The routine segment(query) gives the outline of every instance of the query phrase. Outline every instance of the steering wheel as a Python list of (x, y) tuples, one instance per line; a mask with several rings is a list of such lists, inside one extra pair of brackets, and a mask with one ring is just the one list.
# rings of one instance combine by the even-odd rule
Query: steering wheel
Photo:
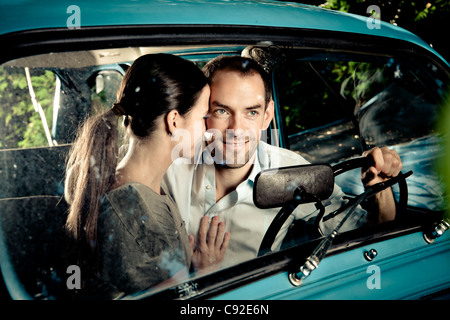
[[(404, 175), (401, 171), (398, 176), (377, 184), (373, 186), (363, 194), (356, 196), (340, 208), (324, 217), (325, 209), (320, 200), (311, 195), (311, 202), (316, 202), (316, 208), (320, 210), (315, 220), (314, 227), (318, 230), (320, 221), (326, 221), (349, 209), (358, 200), (361, 195), (367, 198), (397, 183), (399, 184), (399, 192), (400, 190), (399, 200), (396, 204), (396, 220), (404, 217), (406, 211), (408, 199), (408, 190), (405, 178), (413, 173), (410, 171)], [(294, 200), (284, 205), (273, 220), (266, 233), (262, 241), (258, 252), (258, 256), (271, 252), (271, 248), (277, 235), (284, 223), (293, 211), (295, 210), (299, 203)], [(370, 157), (360, 157), (346, 160), (337, 164), (332, 167), (333, 171), (335, 177), (345, 172), (358, 168), (366, 169), (374, 165), (374, 160)], [(301, 192), (300, 188), (297, 192)]]

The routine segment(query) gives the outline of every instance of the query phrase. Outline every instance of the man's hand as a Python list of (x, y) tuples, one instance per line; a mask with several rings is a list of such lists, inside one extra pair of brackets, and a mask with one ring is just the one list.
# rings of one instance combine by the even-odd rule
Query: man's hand
[(192, 265), (194, 269), (201, 273), (206, 273), (211, 272), (219, 268), (223, 260), (230, 238), (230, 233), (225, 231), (225, 222), (220, 222), (220, 218), (216, 216), (211, 219), (206, 216), (202, 218), (201, 222), (196, 247), (195, 238), (193, 235), (189, 235), (189, 241), (192, 252)]
[[(362, 170), (361, 175), (362, 182), (365, 187), (371, 186), (377, 183), (382, 182), (399, 174), (402, 168), (402, 163), (397, 151), (384, 147), (382, 148), (374, 148), (363, 153), (363, 156), (373, 157), (374, 162), (374, 166), (370, 167), (366, 171)], [(380, 192), (375, 195), (375, 202), (378, 208), (378, 214), (374, 222), (377, 223), (389, 221), (395, 219), (396, 209), (394, 197), (391, 189), (390, 188)]]
[(390, 178), (394, 177), (398, 175), (402, 169), (402, 163), (400, 158), (398, 154), (395, 150), (384, 147), (380, 149), (377, 147), (363, 153), (363, 156), (369, 156), (373, 158), (375, 165), (367, 169), (367, 171), (361, 171), (361, 178), (364, 186), (366, 187), (371, 186), (377, 183), (382, 182)]

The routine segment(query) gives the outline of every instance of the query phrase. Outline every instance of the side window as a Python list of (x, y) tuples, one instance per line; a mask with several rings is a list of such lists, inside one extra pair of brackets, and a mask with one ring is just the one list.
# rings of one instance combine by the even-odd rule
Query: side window
[(123, 75), (117, 71), (113, 70), (103, 70), (93, 74), (88, 80), (88, 84), (91, 90), (92, 110), (96, 113), (101, 112), (106, 109), (111, 108), (112, 104), (116, 101), (116, 95), (121, 83)]
[(123, 76), (123, 69), (119, 67), (114, 68), (110, 67), (98, 69), (88, 68), (65, 68), (25, 67), (26, 62), (14, 61), (0, 66), (0, 149), (8, 149), (38, 147), (59, 145), (71, 142), (78, 125), (88, 113), (97, 113), (110, 107), (114, 101)]
[(100, 113), (103, 110), (110, 108), (116, 99), (116, 94), (119, 87), (124, 72), (121, 66), (113, 65), (109, 66), (90, 67), (59, 69), (55, 70), (61, 81), (61, 93), (58, 110), (58, 116), (54, 124), (54, 131), (55, 139), (60, 143), (71, 143), (79, 124), (84, 120), (87, 115)]
[[(439, 137), (434, 130), (440, 102), (439, 88), (435, 84), (444, 82), (428, 77), (432, 74), (391, 58), (366, 58), (327, 54), (306, 59), (292, 59), (277, 71), (276, 78), (280, 107), (285, 124), (285, 138), (290, 149), (300, 154), (312, 163), (325, 163), (334, 164), (349, 158), (360, 156), (365, 149), (387, 146), (396, 150), (402, 159), (404, 171), (413, 170), (413, 176), (408, 179), (409, 197), (408, 204), (434, 210), (440, 210), (446, 207), (440, 179), (434, 172), (433, 163), (439, 155)], [(357, 194), (363, 192), (359, 170), (337, 177), (336, 181), (346, 193)], [(398, 190), (394, 189), (394, 193), (398, 198)]]
[(2, 65), (0, 71), (0, 149), (24, 148), (53, 145), (53, 140), (50, 133), (53, 118), (53, 105), (56, 89), (56, 76), (52, 71), (44, 69), (32, 69), (6, 66)]
[(348, 76), (351, 72), (346, 65), (343, 69), (339, 64), (320, 61), (313, 61), (295, 60), (283, 66), (277, 75), (277, 82), (281, 109), (285, 120), (285, 131), (290, 149), (299, 153), (312, 163), (323, 162), (335, 162), (361, 153), (362, 149), (357, 130), (352, 122), (350, 105), (346, 97), (341, 95), (341, 82), (348, 81)]

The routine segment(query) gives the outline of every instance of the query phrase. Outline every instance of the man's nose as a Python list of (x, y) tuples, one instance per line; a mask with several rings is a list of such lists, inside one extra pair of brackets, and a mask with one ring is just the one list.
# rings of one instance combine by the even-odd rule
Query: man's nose
[(238, 115), (233, 115), (230, 120), (229, 124), (228, 129), (236, 131), (239, 130), (244, 130), (243, 126), (243, 122), (240, 116)]
[(238, 140), (240, 136), (242, 136), (245, 131), (243, 127), (243, 122), (240, 118), (239, 116), (235, 115), (229, 120), (231, 120), (228, 127), (227, 132), (228, 139), (233, 139), (238, 138)]

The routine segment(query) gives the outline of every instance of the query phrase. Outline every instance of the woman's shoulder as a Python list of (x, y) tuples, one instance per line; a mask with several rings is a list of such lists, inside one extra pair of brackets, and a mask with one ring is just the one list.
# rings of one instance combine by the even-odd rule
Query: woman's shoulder
[(157, 193), (152, 190), (152, 189), (145, 185), (137, 182), (127, 182), (107, 192), (106, 195), (109, 197), (115, 197), (119, 196), (123, 194), (136, 193), (144, 195), (157, 195)]
[(149, 187), (143, 184), (135, 182), (129, 182), (107, 192), (104, 197), (105, 201), (110, 203), (112, 206), (126, 209), (130, 207), (135, 207), (138, 205), (148, 204), (152, 204), (152, 206), (158, 205), (158, 203), (164, 203), (164, 197), (157, 193)]
[(168, 196), (159, 194), (147, 186), (136, 182), (130, 182), (122, 185), (106, 193), (103, 200), (103, 208), (106, 209), (109, 207), (114, 210), (117, 215), (123, 220), (138, 219), (151, 220), (155, 219), (159, 222), (162, 222), (172, 215), (177, 209), (172, 199)]
[[(159, 239), (161, 243), (178, 243), (180, 240), (180, 235), (185, 231), (183, 222), (179, 213), (178, 209), (172, 199), (168, 196), (158, 194), (148, 187), (139, 183), (127, 183), (106, 193), (103, 200), (101, 214), (99, 214), (99, 222), (102, 226), (101, 230), (116, 230), (115, 232), (122, 230), (130, 234), (140, 243), (153, 243)], [(152, 238), (148, 238), (148, 234), (152, 234)], [(181, 239), (187, 239), (187, 234)]]

